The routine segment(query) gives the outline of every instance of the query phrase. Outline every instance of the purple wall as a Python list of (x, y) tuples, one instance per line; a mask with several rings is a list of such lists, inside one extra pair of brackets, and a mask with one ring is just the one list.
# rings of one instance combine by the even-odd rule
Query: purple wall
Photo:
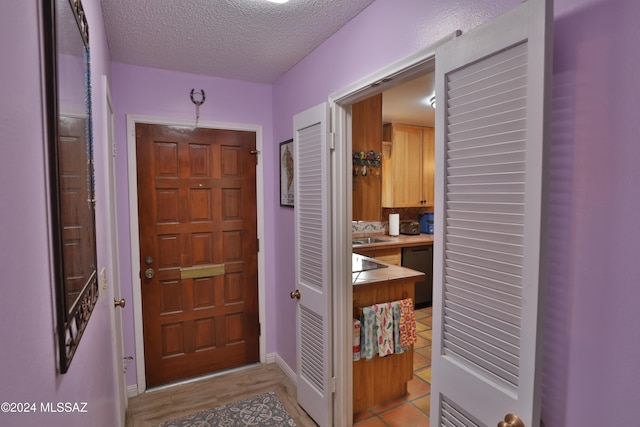
[[(128, 188), (126, 121), (126, 114), (143, 115), (178, 120), (195, 120), (195, 107), (189, 96), (191, 89), (205, 90), (206, 101), (200, 108), (200, 122), (212, 121), (256, 125), (262, 126), (263, 136), (263, 152), (261, 161), (264, 167), (265, 179), (265, 237), (262, 245), (266, 260), (267, 353), (275, 352), (276, 332), (274, 325), (273, 295), (271, 291), (274, 280), (274, 247), (276, 240), (274, 233), (273, 219), (281, 209), (279, 205), (277, 156), (272, 137), (272, 89), (270, 85), (227, 80), (218, 78), (146, 68), (117, 63), (112, 63), (112, 93), (116, 119), (116, 133), (118, 152), (116, 163), (117, 173), (118, 212), (120, 245), (121, 279), (122, 296), (128, 301), (133, 301), (131, 254), (129, 223), (130, 210)], [(135, 356), (133, 304), (125, 306), (123, 314), (125, 346), (125, 354)], [(136, 363), (130, 363), (127, 373), (127, 384), (136, 384)]]
[[(0, 362), (0, 402), (35, 402), (38, 410), (41, 402), (87, 402), (87, 414), (12, 414), (0, 413), (0, 426), (36, 425), (58, 426), (85, 425), (117, 426), (111, 340), (110, 311), (114, 308), (106, 295), (98, 303), (68, 373), (57, 376), (55, 332), (55, 309), (52, 286), (49, 244), (47, 178), (45, 172), (46, 154), (44, 138), (44, 99), (41, 90), (39, 27), (39, 1), (3, 2), (0, 8), (0, 51), (3, 57), (0, 72), (0, 125), (3, 153), (0, 157), (0, 180), (3, 189), (0, 195), (0, 269), (2, 300), (0, 331)], [(91, 45), (93, 58), (95, 122), (97, 174), (103, 173), (103, 146), (99, 75), (106, 73), (109, 60), (99, 1), (88, 1), (85, 5), (91, 31)], [(98, 269), (108, 265), (102, 233), (98, 233)], [(106, 192), (105, 183), (97, 183), (97, 199), (104, 199)], [(101, 213), (97, 219), (98, 230), (106, 230), (105, 216)]]
[[(636, 80), (640, 70), (640, 57), (637, 46), (640, 34), (634, 19), (640, 16), (640, 4), (632, 0), (555, 0), (554, 84), (549, 203), (549, 235), (546, 250), (549, 267), (546, 302), (543, 389), (543, 419), (547, 427), (576, 427), (614, 425), (636, 425), (640, 416), (640, 392), (635, 384), (640, 376), (640, 317), (637, 313), (640, 289), (636, 268), (640, 255), (640, 229), (636, 215), (640, 208), (640, 189), (638, 171), (640, 161), (639, 126), (640, 94)], [(432, 43), (456, 29), (467, 30), (520, 3), (516, 0), (448, 2), (439, 0), (378, 0), (274, 84), (274, 140), (291, 138), (292, 115), (326, 100), (328, 95), (396, 60)], [(294, 254), (293, 241), (282, 239), (277, 242), (276, 270), (281, 280), (276, 281), (277, 329), (277, 352), (292, 367), (296, 367), (295, 342), (288, 337), (295, 336), (295, 308), (286, 295), (293, 285), (293, 272), (287, 267)], [(293, 216), (287, 214), (276, 217), (276, 233), (280, 235), (293, 227)]]
[[(637, 45), (640, 34), (634, 19), (640, 15), (640, 4), (633, 0), (556, 0), (554, 54), (552, 141), (550, 167), (548, 263), (543, 391), (543, 419), (548, 427), (635, 425), (640, 417), (640, 394), (634, 384), (640, 376), (640, 320), (636, 307), (640, 294), (635, 266), (640, 258), (640, 230), (636, 219), (640, 204), (637, 166), (640, 161), (639, 127), (640, 95), (635, 80), (640, 71)], [(265, 242), (267, 289), (267, 353), (276, 353), (295, 370), (295, 305), (287, 295), (293, 288), (293, 211), (277, 205), (277, 143), (292, 136), (292, 115), (327, 99), (329, 94), (459, 29), (468, 30), (517, 4), (519, 0), (469, 0), (462, 2), (427, 0), (378, 0), (271, 86), (113, 64), (111, 86), (117, 122), (118, 156), (118, 198), (123, 296), (131, 301), (125, 113), (184, 119), (194, 118), (194, 108), (187, 96), (191, 88), (206, 90), (208, 100), (201, 109), (201, 120), (263, 125), (264, 140), (265, 196)], [(46, 207), (47, 201), (38, 33), (38, 1), (2, 2), (0, 17), (1, 84), (0, 125), (4, 151), (0, 159), (0, 242), (3, 307), (0, 325), (0, 401), (47, 402), (88, 401), (90, 421), (77, 415), (0, 415), (0, 425), (115, 425), (115, 388), (111, 368), (110, 293), (98, 304), (69, 373), (56, 376), (53, 305)], [(92, 37), (97, 178), (107, 176), (100, 74), (109, 74), (109, 59), (98, 0), (85, 1)], [(97, 210), (99, 268), (110, 266), (106, 248), (107, 212)], [(126, 354), (134, 354), (131, 303), (124, 310)], [(108, 200), (106, 183), (97, 179), (98, 200)], [(130, 364), (128, 383), (135, 383), (135, 371)]]

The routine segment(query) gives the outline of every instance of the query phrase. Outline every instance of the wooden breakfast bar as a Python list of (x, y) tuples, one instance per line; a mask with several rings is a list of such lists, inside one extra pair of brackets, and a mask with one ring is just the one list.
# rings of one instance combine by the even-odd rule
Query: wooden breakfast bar
[[(363, 358), (353, 363), (353, 410), (354, 414), (381, 403), (404, 396), (407, 392), (407, 382), (413, 378), (413, 345), (408, 350), (400, 354), (392, 354), (384, 357), (374, 356), (369, 362)], [(414, 299), (415, 288), (414, 283), (424, 278), (424, 274), (414, 270), (390, 264), (354, 253), (352, 257), (352, 272), (354, 318), (359, 308), (409, 298)]]

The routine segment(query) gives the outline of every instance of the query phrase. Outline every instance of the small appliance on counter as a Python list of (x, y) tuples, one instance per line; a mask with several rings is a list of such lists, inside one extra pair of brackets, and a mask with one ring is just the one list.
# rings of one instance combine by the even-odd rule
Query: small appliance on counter
[(419, 235), (420, 233), (420, 225), (418, 221), (405, 220), (400, 222), (400, 234), (407, 235)]
[(421, 233), (430, 234), (434, 234), (434, 213), (425, 213), (419, 216), (420, 231)]

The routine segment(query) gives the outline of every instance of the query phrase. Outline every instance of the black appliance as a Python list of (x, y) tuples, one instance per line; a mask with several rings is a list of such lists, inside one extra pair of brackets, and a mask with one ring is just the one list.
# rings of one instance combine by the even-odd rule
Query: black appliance
[(402, 266), (425, 273), (425, 279), (415, 283), (415, 308), (422, 308), (432, 306), (433, 274), (433, 245), (424, 245), (426, 246), (408, 247), (403, 248), (402, 253)]

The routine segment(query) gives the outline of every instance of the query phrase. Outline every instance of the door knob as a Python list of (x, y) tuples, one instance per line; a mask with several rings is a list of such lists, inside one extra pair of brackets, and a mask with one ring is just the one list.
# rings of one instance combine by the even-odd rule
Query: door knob
[(516, 415), (510, 413), (505, 416), (504, 421), (501, 421), (498, 425), (498, 427), (525, 427), (525, 426), (524, 422)]
[(126, 303), (125, 299), (122, 299), (118, 301), (114, 299), (114, 307), (119, 307), (124, 308)]
[(297, 288), (296, 290), (290, 293), (291, 300), (292, 299), (300, 299), (301, 295), (300, 291)]
[(154, 277), (155, 273), (155, 271), (151, 268), (149, 268), (145, 270), (144, 274), (147, 279), (151, 279)]

